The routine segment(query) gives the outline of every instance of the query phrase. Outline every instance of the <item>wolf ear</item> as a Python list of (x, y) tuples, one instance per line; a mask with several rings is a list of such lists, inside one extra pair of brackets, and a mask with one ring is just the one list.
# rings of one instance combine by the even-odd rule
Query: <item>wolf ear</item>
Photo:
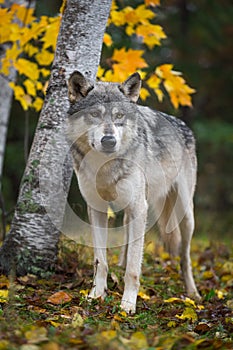
[(87, 95), (94, 87), (95, 86), (78, 71), (74, 71), (70, 76), (68, 80), (68, 93), (70, 102), (73, 103), (82, 98), (87, 96)]
[(140, 73), (134, 73), (123, 83), (120, 86), (120, 90), (133, 102), (137, 102), (137, 99), (138, 101), (141, 85), (141, 78), (139, 74)]

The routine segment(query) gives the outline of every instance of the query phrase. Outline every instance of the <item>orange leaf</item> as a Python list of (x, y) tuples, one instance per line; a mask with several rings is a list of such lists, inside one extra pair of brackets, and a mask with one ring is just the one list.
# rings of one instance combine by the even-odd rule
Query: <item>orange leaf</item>
[(51, 303), (55, 305), (57, 305), (67, 303), (71, 301), (72, 299), (72, 297), (67, 293), (63, 291), (58, 291), (60, 292), (57, 292), (50, 296), (47, 300), (47, 302)]
[(120, 49), (115, 49), (113, 54), (112, 59), (115, 63), (113, 65), (113, 69), (119, 78), (119, 80), (126, 75), (133, 73), (137, 70), (141, 68), (144, 68), (148, 66), (145, 60), (141, 57), (145, 51), (141, 50), (135, 50), (129, 49), (127, 52), (124, 47)]
[(160, 5), (160, 0), (144, 0), (144, 1), (147, 7), (148, 6), (154, 6), (152, 7)]

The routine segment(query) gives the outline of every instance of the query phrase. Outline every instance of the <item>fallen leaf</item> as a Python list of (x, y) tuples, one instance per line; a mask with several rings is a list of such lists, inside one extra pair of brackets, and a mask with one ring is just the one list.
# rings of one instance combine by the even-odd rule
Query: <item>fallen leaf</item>
[(197, 321), (198, 318), (196, 313), (194, 309), (189, 307), (188, 307), (183, 311), (182, 315), (178, 316), (180, 315), (175, 315), (175, 317), (179, 318), (177, 319), (185, 320), (187, 319), (192, 321), (193, 322)]
[(28, 341), (29, 344), (37, 344), (42, 342), (48, 340), (47, 333), (47, 331), (45, 327), (39, 327), (37, 328), (33, 326), (32, 329), (26, 332), (25, 331), (25, 336)]
[(74, 328), (78, 327), (82, 327), (84, 323), (84, 321), (81, 315), (78, 312), (74, 314), (71, 324)]
[(67, 303), (71, 301), (72, 299), (72, 297), (67, 293), (63, 291), (58, 291), (60, 292), (57, 292), (50, 296), (47, 300), (47, 302), (51, 303), (55, 305), (57, 305)]

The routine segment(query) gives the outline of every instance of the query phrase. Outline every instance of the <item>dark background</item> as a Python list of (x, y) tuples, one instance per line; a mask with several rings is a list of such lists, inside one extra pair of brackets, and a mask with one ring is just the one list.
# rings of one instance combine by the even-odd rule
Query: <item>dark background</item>
[[(161, 104), (155, 97), (148, 99), (145, 103), (153, 108), (175, 115), (183, 119), (194, 131), (197, 141), (197, 148), (199, 168), (198, 173), (198, 184), (195, 198), (196, 206), (196, 233), (209, 237), (230, 238), (233, 219), (233, 183), (232, 179), (233, 161), (233, 127), (232, 123), (233, 75), (232, 68), (233, 46), (233, 6), (231, 0), (200, 0), (196, 1), (182, 0), (169, 0), (161, 2), (161, 6), (156, 9), (156, 22), (162, 25), (168, 38), (162, 42), (162, 46), (151, 50), (147, 49), (144, 56), (152, 68), (159, 64), (170, 63), (174, 64), (174, 69), (182, 72), (189, 85), (195, 88), (197, 92), (193, 97), (193, 108), (182, 108), (177, 111), (173, 109), (168, 99)], [(3, 192), (5, 204), (8, 214), (7, 220), (9, 224), (17, 197), (21, 179), (25, 165), (25, 143), (31, 143), (38, 117), (35, 112), (23, 112), (18, 103), (14, 101), (9, 125), (3, 177)], [(125, 46), (139, 48), (137, 41), (125, 36), (123, 30), (111, 27), (107, 30), (113, 35), (115, 47)], [(58, 12), (61, 1), (54, 1), (50, 2), (39, 0), (37, 4), (37, 14), (53, 15)], [(77, 184), (73, 184), (69, 202), (84, 215), (83, 203), (76, 188)], [(102, 58), (102, 65), (106, 64), (106, 57), (111, 56), (112, 48), (104, 48)], [(130, 5), (134, 7), (140, 1), (119, 1), (118, 4), (122, 6)], [(29, 137), (25, 139), (25, 131), (29, 127)]]

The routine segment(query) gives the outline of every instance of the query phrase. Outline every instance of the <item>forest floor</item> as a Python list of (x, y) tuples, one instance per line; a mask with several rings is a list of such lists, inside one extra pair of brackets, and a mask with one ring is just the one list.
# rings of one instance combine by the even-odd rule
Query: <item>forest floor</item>
[(195, 279), (199, 290), (202, 296), (202, 301), (198, 303), (186, 297), (180, 275), (179, 260), (171, 261), (160, 245), (155, 245), (151, 239), (147, 238), (145, 246), (144, 261), (142, 270), (141, 285), (137, 305), (137, 311), (135, 315), (128, 315), (120, 309), (120, 301), (123, 290), (123, 270), (117, 266), (118, 251), (113, 249), (109, 250), (109, 289), (108, 294), (104, 301), (99, 300), (87, 301), (86, 296), (91, 287), (92, 281), (92, 249), (78, 245), (63, 238), (61, 245), (59, 257), (54, 274), (45, 274), (41, 279), (32, 274), (18, 278), (0, 276), (0, 349), (15, 350), (39, 350), (87, 349), (102, 350), (145, 349), (150, 350), (209, 349), (233, 349), (233, 248), (232, 243), (209, 242), (195, 237), (192, 243), (192, 256)]

